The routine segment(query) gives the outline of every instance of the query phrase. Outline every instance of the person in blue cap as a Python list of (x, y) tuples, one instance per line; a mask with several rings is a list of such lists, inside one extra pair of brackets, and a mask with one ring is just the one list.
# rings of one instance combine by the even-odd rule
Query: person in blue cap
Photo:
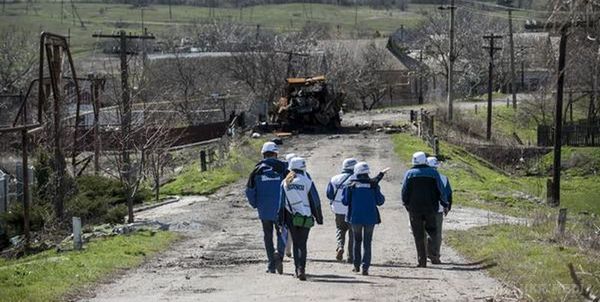
[[(276, 144), (272, 142), (266, 142), (262, 148), (263, 159), (255, 167), (249, 177), (246, 187), (246, 195), (250, 205), (258, 211), (258, 215), (261, 221), (264, 235), (264, 243), (268, 260), (267, 272), (272, 273), (278, 272), (279, 274), (283, 274), (283, 258), (286, 241), (286, 231), (280, 229), (277, 223), (280, 203), (280, 185), (282, 181), (287, 173), (287, 164), (277, 159), (279, 150)], [(276, 230), (277, 240), (277, 251), (275, 251), (273, 240), (273, 231)]]
[(346, 216), (348, 212), (348, 207), (342, 203), (342, 197), (344, 188), (351, 182), (357, 160), (353, 158), (346, 158), (342, 164), (342, 170), (340, 174), (333, 176), (328, 184), (326, 191), (327, 196), (330, 202), (331, 210), (335, 215), (337, 248), (336, 251), (336, 258), (339, 262), (343, 260), (344, 250), (346, 239), (346, 233), (348, 233), (347, 261), (352, 264), (353, 254), (353, 238), (351, 226), (346, 220)]
[[(452, 189), (448, 177), (438, 171), (441, 180), (448, 205), (448, 207), (444, 208), (441, 203), (441, 200), (438, 208), (438, 212), (435, 217), (436, 227), (436, 231), (435, 236), (428, 236), (428, 245), (427, 243), (428, 251), (428, 257), (432, 264), (441, 264), (440, 256), (441, 252), (442, 235), (443, 217), (446, 216), (451, 209), (452, 205)], [(436, 157), (428, 157), (427, 162), (428, 166), (434, 169), (438, 170), (440, 164)]]
[(415, 152), (412, 159), (413, 167), (406, 172), (402, 186), (402, 201), (409, 214), (410, 223), (417, 251), (418, 263), (417, 267), (427, 267), (427, 241), (426, 234), (432, 237), (432, 241), (436, 243), (438, 234), (437, 229), (436, 218), (440, 205), (447, 211), (448, 207), (447, 199), (439, 173), (433, 168), (427, 166), (427, 155), (423, 152)]
[[(385, 198), (380, 189), (379, 181), (385, 172), (380, 173), (380, 177), (373, 179), (369, 178), (370, 168), (366, 162), (359, 162), (354, 167), (354, 179), (345, 187), (343, 192), (342, 203), (348, 207), (348, 212), (346, 218), (347, 222), (351, 224), (353, 235), (353, 256), (354, 272), (359, 272), (362, 266), (362, 275), (368, 275), (371, 262), (372, 240), (375, 225), (381, 223), (378, 207), (384, 204)], [(361, 253), (361, 244), (364, 249), (364, 254)]]
[(292, 236), (293, 246), (293, 253), (295, 268), (295, 276), (302, 281), (306, 281), (306, 273), (305, 273), (307, 254), (307, 243), (310, 230), (316, 221), (317, 224), (323, 224), (323, 219), (319, 196), (312, 180), (307, 177), (306, 168), (306, 162), (303, 158), (298, 157), (291, 159), (289, 167), (290, 172), (281, 184), (281, 195), (279, 214), (279, 223), (286, 225)]

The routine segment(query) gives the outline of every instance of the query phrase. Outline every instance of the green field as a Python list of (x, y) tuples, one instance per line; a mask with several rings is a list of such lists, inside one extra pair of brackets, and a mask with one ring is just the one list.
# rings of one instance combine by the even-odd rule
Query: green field
[[(327, 23), (335, 33), (338, 27), (342, 33), (351, 34), (357, 27), (373, 32), (378, 31), (383, 34), (388, 34), (396, 30), (402, 25), (414, 28), (423, 18), (419, 11), (426, 9), (434, 9), (436, 6), (420, 5), (410, 5), (408, 11), (392, 10), (378, 10), (360, 6), (356, 11), (353, 7), (318, 4), (291, 4), (250, 6), (242, 9), (228, 8), (216, 8), (213, 15), (209, 15), (209, 9), (205, 7), (187, 6), (172, 6), (172, 19), (169, 19), (169, 10), (167, 5), (152, 5), (143, 9), (145, 27), (159, 38), (166, 38), (173, 30), (194, 22), (228, 21), (241, 23), (254, 27), (258, 24), (265, 28), (280, 32), (300, 29), (307, 23)], [(71, 7), (66, 1), (61, 16), (61, 2), (34, 2), (27, 12), (25, 3), (6, 3), (6, 10), (0, 19), (0, 29), (15, 26), (34, 32), (49, 31), (66, 35), (70, 29), (71, 35), (71, 44), (76, 52), (87, 52), (93, 50), (95, 38), (91, 35), (96, 32), (110, 33), (119, 29), (138, 33), (142, 31), (142, 9), (128, 5), (93, 3), (75, 3), (76, 9), (85, 25), (85, 29), (80, 26), (78, 20), (72, 13)]]

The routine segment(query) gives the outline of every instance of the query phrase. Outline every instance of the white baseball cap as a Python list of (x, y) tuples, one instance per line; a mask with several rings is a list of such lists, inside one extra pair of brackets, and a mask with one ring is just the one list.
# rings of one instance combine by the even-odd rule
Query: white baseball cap
[(261, 152), (263, 154), (269, 152), (278, 153), (279, 151), (279, 150), (277, 146), (274, 142), (266, 142), (265, 144), (264, 142)]
[(414, 153), (412, 159), (412, 164), (415, 165), (423, 165), (427, 164), (427, 157), (425, 153), (421, 151)]
[(433, 168), (437, 168), (441, 165), (436, 157), (427, 157), (427, 165)]
[(295, 157), (291, 159), (290, 164), (290, 170), (300, 170), (305, 171), (306, 169), (306, 160), (303, 158), (299, 157)]
[(290, 162), (290, 160), (296, 157), (297, 157), (297, 155), (293, 153), (290, 153), (286, 155), (285, 158), (288, 163)]
[(351, 169), (355, 169), (354, 168), (357, 163), (357, 160), (354, 158), (348, 158), (343, 161), (343, 170)]
[(358, 162), (354, 167), (354, 174), (358, 175), (362, 174), (366, 174), (370, 173), (370, 169), (369, 165), (365, 162)]

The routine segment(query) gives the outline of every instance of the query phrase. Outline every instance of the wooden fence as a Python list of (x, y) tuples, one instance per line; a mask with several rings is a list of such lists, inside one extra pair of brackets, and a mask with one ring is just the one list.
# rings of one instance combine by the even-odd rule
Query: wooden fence
[[(562, 131), (562, 138), (561, 140), (563, 145), (572, 146), (600, 146), (600, 123), (591, 124), (591, 125), (586, 122), (580, 122), (578, 123), (568, 124), (563, 126)], [(554, 127), (546, 125), (539, 125), (537, 131), (537, 138), (538, 146), (552, 146), (554, 143)]]

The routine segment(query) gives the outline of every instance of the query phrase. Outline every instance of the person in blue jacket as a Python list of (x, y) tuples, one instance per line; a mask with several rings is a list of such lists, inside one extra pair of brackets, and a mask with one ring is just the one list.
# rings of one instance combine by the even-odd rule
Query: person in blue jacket
[(448, 208), (447, 199), (439, 173), (433, 168), (427, 166), (427, 155), (423, 152), (415, 152), (412, 159), (413, 167), (406, 172), (402, 186), (402, 201), (409, 214), (410, 223), (416, 246), (418, 259), (418, 263), (417, 267), (427, 267), (427, 244), (426, 233), (431, 236), (433, 241), (437, 241), (437, 234), (436, 216), (441, 205), (446, 212)]
[(307, 254), (307, 242), (310, 229), (314, 224), (315, 220), (318, 225), (323, 223), (320, 199), (314, 184), (312, 180), (307, 177), (306, 168), (306, 162), (303, 158), (297, 157), (290, 160), (290, 172), (281, 184), (281, 197), (279, 213), (279, 223), (287, 226), (291, 233), (293, 244), (293, 252), (296, 277), (302, 281), (306, 281), (306, 273), (305, 273)]
[[(277, 159), (279, 150), (276, 144), (272, 142), (266, 142), (262, 148), (262, 152), (264, 159), (257, 164), (249, 177), (246, 188), (246, 195), (250, 205), (258, 210), (258, 215), (261, 221), (264, 234), (264, 243), (268, 260), (268, 265), (267, 272), (272, 273), (278, 272), (279, 274), (283, 274), (283, 258), (287, 235), (285, 230), (280, 229), (277, 224), (280, 201), (280, 185), (282, 181), (287, 173), (287, 164)], [(273, 232), (275, 229), (277, 236), (277, 252), (275, 252), (273, 241)]]
[[(442, 234), (443, 217), (446, 216), (451, 209), (452, 205), (452, 189), (448, 177), (443, 174), (438, 172), (440, 176), (443, 185), (444, 193), (449, 207), (444, 208), (440, 202), (439, 206), (438, 211), (435, 218), (436, 224), (436, 236), (428, 236), (428, 241), (427, 245), (428, 249), (428, 257), (431, 261), (432, 264), (441, 264), (440, 256), (441, 252)], [(440, 165), (436, 157), (428, 157), (427, 162), (428, 166), (437, 170)]]
[[(345, 187), (343, 192), (342, 203), (348, 207), (348, 211), (346, 219), (352, 226), (353, 236), (353, 256), (354, 272), (359, 272), (362, 264), (362, 275), (368, 275), (371, 262), (372, 239), (375, 225), (381, 223), (380, 215), (377, 207), (384, 204), (385, 198), (380, 189), (378, 180), (369, 178), (370, 168), (366, 162), (358, 162), (354, 168), (354, 179)], [(361, 243), (364, 247), (364, 255), (361, 255)]]

